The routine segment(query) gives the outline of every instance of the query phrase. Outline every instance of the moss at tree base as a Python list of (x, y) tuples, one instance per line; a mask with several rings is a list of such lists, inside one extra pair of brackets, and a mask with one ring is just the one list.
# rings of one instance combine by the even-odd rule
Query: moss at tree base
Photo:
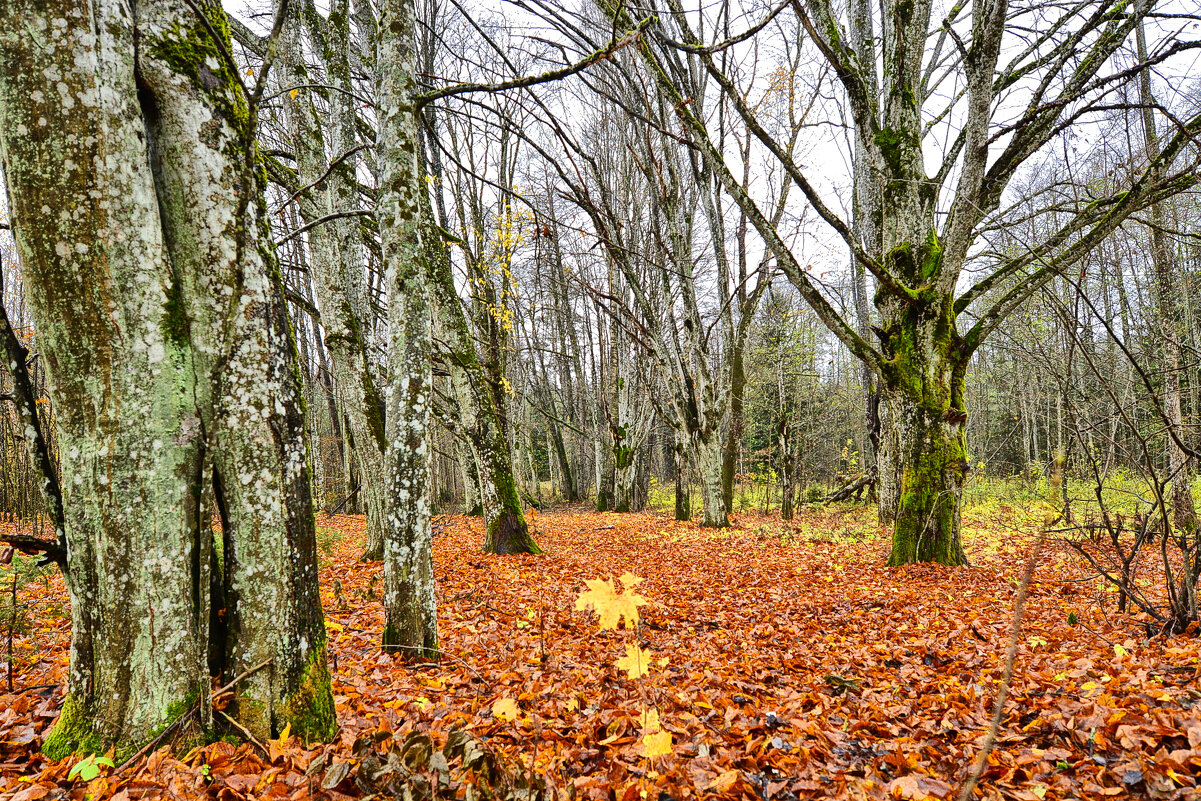
[(53, 726), (52, 730), (42, 744), (41, 751), (48, 759), (57, 760), (77, 754), (98, 754), (107, 750), (103, 738), (95, 732), (81, 704), (74, 695), (68, 694), (65, 699), (58, 719)]
[(503, 510), (489, 526), (483, 550), (487, 553), (502, 555), (515, 554), (543, 554), (542, 550), (533, 539), (529, 532), (528, 526), (522, 514), (511, 510)]
[(324, 642), (309, 656), (296, 690), (286, 699), (282, 723), (290, 727), (290, 732), (306, 742), (329, 742), (336, 734), (338, 729)]
[[(160, 736), (195, 707), (198, 691), (194, 690), (185, 697), (171, 704), (165, 711), (162, 723), (134, 739), (122, 738), (111, 742), (96, 732), (82, 703), (72, 693), (66, 696), (58, 719), (42, 744), (41, 751), (48, 759), (59, 760), (75, 755), (81, 756), (104, 754), (112, 747), (115, 761), (119, 764), (136, 754), (140, 749)], [(208, 741), (208, 734), (200, 728), (198, 720), (189, 729), (173, 734), (172, 741), (185, 750)]]

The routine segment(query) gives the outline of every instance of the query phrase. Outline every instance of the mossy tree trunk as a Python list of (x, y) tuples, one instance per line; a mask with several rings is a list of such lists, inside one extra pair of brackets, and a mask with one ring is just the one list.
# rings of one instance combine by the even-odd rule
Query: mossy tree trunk
[[(356, 462), (360, 484), (359, 496), (367, 517), (367, 540), (362, 558), (374, 561), (383, 559), (387, 498), (384, 458), (387, 445), (384, 428), (384, 404), (368, 351), (365, 332), (369, 324), (361, 298), (365, 291), (360, 244), (351, 227), (354, 221), (338, 220), (312, 227), (307, 236), (312, 280), (334, 379), (357, 451)], [(288, 90), (282, 95), (296, 167), (301, 216), (307, 224), (331, 214), (350, 212), (354, 204), (355, 167), (353, 127), (347, 131), (346, 118), (355, 119), (348, 79), (340, 92), (330, 92), (333, 121), (323, 120), (314, 102), (313, 80), (308, 76), (304, 33), (307, 10), (301, 3), (290, 3), (280, 44), (279, 84)], [(345, 9), (331, 15), (330, 30), (322, 32), (320, 52), (333, 78), (338, 81), (339, 67), (347, 58)], [(335, 166), (325, 144), (328, 130)]]
[(675, 458), (675, 496), (674, 501), (675, 521), (687, 521), (691, 520), (690, 485), (688, 477), (687, 439), (681, 432), (676, 431), (673, 451)]
[(703, 510), (702, 526), (707, 527), (723, 528), (729, 526), (728, 511), (725, 502), (722, 479), (722, 461), (723, 443), (719, 431), (713, 430), (707, 432), (697, 432), (691, 437), (700, 479)]
[[(0, 7), (0, 140), (14, 230), (50, 381), (61, 443), (68, 586), (72, 597), (72, 645), (68, 692), (59, 720), (42, 747), (51, 756), (108, 749), (126, 756), (197, 704), (199, 722), (208, 723), (209, 656), (229, 679), (266, 660), (270, 665), (240, 683), (229, 712), (258, 737), (271, 737), (285, 726), (311, 739), (327, 739), (335, 729), (316, 576), (316, 550), (296, 357), (269, 238), (250, 114), (234, 68), (220, 56), (229, 46), (224, 14), (219, 5), (202, 3), (207, 27), (185, 3), (157, 0), (141, 6), (135, 22), (121, 3), (48, 4), (6, 0)], [(212, 492), (224, 512), (224, 558), (217, 563), (208, 512)]]
[(429, 417), (432, 389), (432, 345), (428, 258), (430, 229), (424, 220), (423, 197), (426, 192), (421, 166), (419, 122), (415, 101), (415, 39), (416, 11), (413, 0), (387, 0), (382, 4), (377, 49), (379, 55), (376, 94), (380, 115), (376, 152), (381, 168), (377, 214), (389, 302), (388, 390), (386, 419), (388, 506), (384, 543), (386, 621), (383, 642), (384, 651), (402, 651), (406, 657), (427, 658), (437, 653), (437, 638), (429, 499), (430, 483)]
[[(478, 358), (470, 326), (458, 294), (449, 257), (427, 207), (424, 217), (426, 257), (433, 304), (447, 342), (448, 351), (443, 356), (450, 369), (460, 407), (459, 416), (463, 434), (470, 443), (479, 477), (480, 499), (485, 518), (486, 534), (483, 548), (485, 552), (501, 554), (542, 552), (530, 534), (518, 492), (509, 443), (505, 439), (500, 413), (486, 373)], [(428, 195), (422, 201), (428, 203)]]
[[(1005, 0), (982, 0), (971, 5), (962, 36), (949, 32), (930, 0), (885, 0), (879, 10), (878, 29), (862, 1), (840, 6), (821, 0), (793, 4), (837, 80), (852, 121), (857, 198), (880, 199), (879, 217), (857, 231), (835, 212), (777, 135), (766, 129), (678, 0), (666, 0), (672, 16), (659, 19), (666, 33), (650, 32), (638, 42), (641, 61), (701, 157), (760, 235), (780, 268), (825, 325), (877, 375), (888, 405), (880, 470), (882, 491), (896, 475), (897, 534), (891, 562), (930, 560), (959, 564), (959, 499), (964, 472), (962, 372), (971, 355), (1025, 300), (1076, 264), (1140, 208), (1195, 187), (1198, 177), (1179, 160), (1201, 132), (1201, 113), (1179, 121), (1142, 168), (1105, 194), (1057, 217), (1058, 226), (1039, 242), (1027, 243), (1000, 258), (994, 270), (963, 288), (963, 270), (982, 230), (993, 223), (1012, 179), (1036, 153), (1045, 152), (1064, 131), (1063, 109), (1108, 103), (1109, 82), (1100, 76), (1156, 4), (1126, 6), (1123, 14), (1099, 14), (1085, 5), (1069, 11), (1056, 23), (1075, 33), (1040, 50), (1022, 50), (1002, 65), (1003, 40), (1020, 38)], [(856, 260), (876, 278), (879, 346), (842, 315), (806, 273), (778, 229), (750, 195), (750, 180), (737, 180), (694, 103), (695, 74), (702, 70), (823, 221), (843, 239)], [(951, 119), (929, 77), (938, 71), (931, 61), (930, 37), (956, 37), (962, 113)], [(997, 139), (1002, 95), (1026, 76), (1036, 85), (1019, 122)], [(632, 16), (623, 4), (602, 2), (599, 7), (616, 25), (629, 25)], [(972, 324), (960, 335), (956, 320), (969, 310)], [(894, 505), (881, 497), (885, 517)], [(684, 56), (678, 42), (690, 45)]]
[(964, 377), (969, 358), (962, 338), (957, 331), (951, 298), (931, 288), (929, 281), (940, 274), (945, 253), (936, 231), (931, 227), (924, 232), (912, 222), (922, 219), (915, 212), (929, 209), (919, 207), (908, 219), (909, 225), (895, 220), (889, 230), (900, 240), (891, 248), (886, 263), (891, 272), (927, 288), (902, 301), (894, 297), (876, 297), (881, 314), (882, 384), (887, 401), (890, 439), (880, 463), (880, 471), (893, 470), (896, 504), (890, 566), (925, 561), (956, 565), (966, 563), (960, 540), (961, 496), (967, 469), (965, 432)]

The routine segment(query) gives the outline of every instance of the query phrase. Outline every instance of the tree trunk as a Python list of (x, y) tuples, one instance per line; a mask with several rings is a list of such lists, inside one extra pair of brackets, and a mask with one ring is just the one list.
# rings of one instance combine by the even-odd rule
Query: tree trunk
[[(229, 679), (269, 659), (271, 665), (241, 682), (228, 711), (259, 738), (272, 737), (287, 724), (307, 739), (328, 738), (336, 727), (325, 659), (325, 637), (316, 580), (316, 548), (296, 357), (267, 230), (251, 125), (237, 78), (193, 9), (170, 0), (149, 2), (132, 22), (126, 6), (106, 0), (60, 7), (5, 0), (0, 7), (0, 140), (16, 236), (59, 425), (72, 623), (71, 665), (63, 711), (42, 748), (53, 757), (115, 749), (120, 759), (189, 711), (208, 721), (209, 648)], [(213, 547), (207, 492), (208, 464), (225, 521), (221, 579), (210, 576)], [(220, 5), (201, 4), (213, 30), (227, 30)], [(209, 629), (212, 603), (224, 603), (224, 628)], [(52, 214), (68, 201), (76, 214)], [(36, 21), (45, 38), (27, 33)]]
[(903, 458), (897, 429), (893, 424), (893, 412), (886, 395), (878, 398), (877, 412), (880, 435), (877, 456), (877, 500), (878, 520), (881, 525), (892, 525), (896, 520), (900, 491)]
[(744, 397), (746, 380), (742, 346), (730, 348), (729, 389), (729, 407), (730, 411), (729, 428), (723, 454), (722, 477), (724, 502), (727, 509), (732, 511), (734, 503), (734, 488), (738, 459), (741, 450), (745, 427)]
[[(913, 302), (886, 315), (887, 346), (892, 356), (884, 380), (888, 404), (891, 439), (883, 455), (899, 466), (896, 511), (890, 566), (926, 560), (954, 566), (966, 563), (960, 541), (961, 492), (967, 469), (963, 386), (966, 361), (960, 354), (960, 340), (949, 317), (949, 305)], [(918, 254), (931, 259), (938, 258), (936, 239)], [(881, 460), (881, 477), (890, 463)]]
[[(347, 274), (343, 268), (352, 255), (360, 255), (356, 240), (325, 223), (307, 233), (311, 256), (311, 275), (335, 381), (356, 446), (361, 500), (367, 516), (367, 538), (363, 560), (377, 561), (383, 558), (387, 494), (385, 487), (384, 452), (386, 448), (383, 402), (373, 380), (360, 317), (352, 301), (358, 276)], [(288, 117), (299, 185), (308, 188), (300, 199), (301, 212), (306, 224), (330, 213), (348, 211), (340, 184), (347, 180), (338, 167), (330, 171), (323, 134), (324, 124), (313, 102), (311, 88), (283, 95), (282, 101)], [(303, 8), (297, 3), (292, 3), (281, 42), (280, 83), (285, 86), (303, 86), (311, 82), (306, 74), (302, 36)], [(335, 145), (349, 147), (338, 134), (338, 120), (334, 120)]]
[(460, 469), (464, 490), (464, 514), (468, 516), (484, 516), (479, 479), (479, 470), (474, 450), (462, 437), (456, 436), (456, 454)]
[(722, 485), (722, 442), (716, 431), (703, 438), (699, 433), (693, 435), (693, 445), (700, 475), (703, 506), (703, 515), (702, 526), (721, 528), (729, 525)]
[(782, 419), (777, 428), (777, 448), (779, 455), (779, 476), (781, 484), (781, 519), (786, 520), (792, 520), (794, 513), (794, 504), (795, 484), (793, 479), (794, 467), (794, 459), (789, 436), (788, 419)]
[[(1192, 473), (1189, 456), (1176, 441), (1187, 436), (1182, 414), (1180, 356), (1182, 343), (1187, 341), (1188, 332), (1183, 323), (1182, 307), (1186, 304), (1177, 279), (1167, 234), (1163, 202), (1153, 204), (1150, 209), (1153, 266), (1155, 271), (1156, 303), (1162, 342), (1164, 386), (1164, 414), (1170, 427), (1167, 445), (1169, 475), (1172, 489), (1171, 500), (1174, 523), (1179, 531), (1190, 536), (1198, 534), (1198, 519), (1191, 492)], [(1138, 76), (1144, 134), (1149, 159), (1158, 158), (1160, 151), (1154, 116), (1154, 104), (1149, 71), (1145, 70)], [(1140, 62), (1147, 59), (1144, 29), (1140, 22), (1137, 31), (1137, 48)]]
[(675, 457), (675, 521), (691, 521), (690, 489), (688, 475), (686, 440), (682, 434), (677, 431), (675, 444), (673, 450)]
[(389, 381), (385, 421), (387, 449), (384, 456), (388, 477), (388, 512), (384, 529), (385, 623), (382, 646), (386, 652), (401, 652), (408, 658), (427, 660), (438, 652), (429, 501), (430, 483), (429, 413), (433, 386), (431, 351), (432, 344), (427, 257), (432, 245), (422, 240), (432, 228), (423, 218), (423, 196), (426, 190), (420, 155), (419, 121), (415, 104), (415, 38), (416, 12), (413, 0), (385, 0), (381, 7), (376, 98), (381, 113), (376, 146), (381, 169), (377, 214), (389, 301)]
[(509, 445), (505, 438), (494, 396), (476, 352), (473, 337), (455, 285), (450, 260), (435, 229), (430, 224), (425, 231), (426, 254), (435, 309), (440, 318), (449, 349), (445, 357), (457, 386), (463, 429), (471, 443), (479, 473), (481, 497), (486, 523), (485, 552), (500, 554), (542, 552), (528, 531), (516, 484)]
[(630, 446), (625, 444), (615, 436), (614, 463), (614, 511), (621, 513), (626, 513), (630, 512), (636, 474), (636, 451)]

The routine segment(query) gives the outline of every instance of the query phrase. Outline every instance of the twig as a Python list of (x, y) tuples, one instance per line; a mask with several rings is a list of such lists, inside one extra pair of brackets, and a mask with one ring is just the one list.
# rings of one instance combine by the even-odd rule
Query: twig
[(16, 566), (14, 566), (11, 590), (11, 601), (10, 616), (7, 640), (7, 657), (8, 661), (7, 682), (7, 692), (11, 695), (14, 691), (14, 667), (13, 646), (14, 632), (17, 614), (17, 582), (18, 578)]
[(325, 223), (338, 219), (355, 216), (369, 216), (375, 213), (372, 209), (357, 209), (356, 210), (344, 211), (331, 213), (311, 221), (303, 225), (274, 242), (273, 246), (277, 248), (294, 238), (305, 232)]
[(1042, 531), (1027, 560), (1015, 602), (1013, 622), (1006, 654), (1006, 660), (1001, 683), (995, 698), (992, 718), (989, 727), (984, 736), (984, 742), (971, 772), (964, 783), (958, 796), (958, 801), (969, 801), (987, 766), (987, 761), (994, 747), (1000, 727), (1005, 705), (1012, 680), (1025, 602), (1027, 598), (1030, 583), (1046, 534)]
[(255, 738), (253, 734), (238, 722), (222, 710), (215, 710), (218, 714), (234, 727), (247, 739), (261, 750), (270, 759), (270, 753), (266, 747)]
[(246, 678), (274, 662), (274, 658), (272, 657), (250, 668), (241, 674), (224, 686), (213, 692), (210, 697), (211, 701), (221, 695)]
[[(200, 705), (200, 698), (186, 712), (168, 726), (156, 737), (145, 745), (115, 770), (114, 774), (120, 773), (165, 739), (172, 732), (195, 715)], [(219, 689), (211, 693), (208, 699), (210, 703), (215, 699), (249, 676), (257, 672), (273, 662), (275, 658), (270, 658), (247, 670)]]
[(156, 746), (171, 733), (189, 719), (193, 717), (199, 706), (199, 699), (186, 712), (169, 725), (156, 737), (146, 744), (114, 771), (114, 775), (122, 772)]

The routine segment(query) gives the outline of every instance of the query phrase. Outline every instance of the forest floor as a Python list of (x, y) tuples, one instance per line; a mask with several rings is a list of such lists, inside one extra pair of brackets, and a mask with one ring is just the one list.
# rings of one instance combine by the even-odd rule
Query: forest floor
[[(438, 742), (463, 727), (501, 753), (511, 767), (543, 775), (567, 797), (629, 801), (645, 799), (952, 798), (979, 748), (1002, 672), (1024, 562), (1043, 522), (1044, 511), (992, 502), (968, 510), (963, 530), (971, 568), (883, 567), (889, 541), (869, 511), (808, 509), (792, 522), (745, 514), (729, 530), (713, 531), (651, 514), (601, 514), (574, 508), (537, 513), (531, 523), (545, 556), (498, 557), (481, 554), (482, 528), (478, 518), (437, 518), (435, 550), (442, 661), (410, 665), (381, 654), (381, 565), (360, 563), (363, 517), (319, 518), (323, 590), (340, 735), (333, 745), (308, 747), (292, 738), (256, 746), (220, 743), (173, 757), (165, 749), (114, 776), (68, 781), (69, 761), (48, 764), (36, 751), (60, 704), (69, 626), (60, 578), (27, 583), (20, 598), (34, 604), (34, 626), (15, 638), (16, 692), (0, 696), (0, 788), (14, 801), (61, 797), (305, 798), (358, 796), (354, 742), (364, 734), (427, 732)], [(1116, 613), (1115, 599), (1060, 542), (1045, 543), (1030, 589), (1012, 685), (998, 744), (976, 795), (1014, 799), (1190, 797), (1201, 771), (1200, 640), (1147, 638), (1131, 618)], [(601, 631), (595, 612), (575, 608), (586, 580), (620, 578), (646, 601), (637, 628)], [(641, 678), (630, 679), (631, 656), (647, 657)], [(648, 759), (648, 746), (666, 753)]]

